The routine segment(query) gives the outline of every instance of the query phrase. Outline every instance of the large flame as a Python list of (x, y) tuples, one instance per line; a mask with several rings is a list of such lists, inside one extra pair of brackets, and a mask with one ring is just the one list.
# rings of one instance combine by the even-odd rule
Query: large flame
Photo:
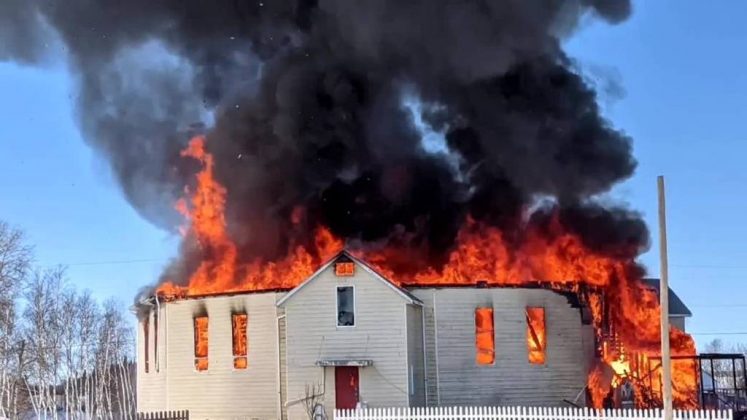
[[(657, 293), (644, 285), (639, 268), (633, 258), (618, 258), (594, 252), (555, 218), (541, 228), (527, 226), (524, 240), (509, 243), (500, 230), (470, 218), (460, 230), (454, 247), (445, 264), (435, 267), (418, 265), (413, 271), (413, 259), (407, 247), (394, 245), (375, 251), (356, 251), (362, 258), (394, 282), (403, 285), (465, 285), (482, 281), (491, 286), (539, 286), (561, 291), (578, 293), (590, 311), (593, 325), (600, 347), (600, 363), (591, 368), (587, 383), (592, 407), (602, 407), (609, 393), (625, 379), (636, 384), (636, 401), (641, 408), (659, 405), (661, 400), (660, 368), (656, 361), (660, 347), (660, 311)], [(204, 137), (195, 137), (181, 154), (202, 163), (194, 190), (185, 190), (186, 198), (178, 201), (176, 207), (188, 222), (181, 232), (199, 245), (203, 257), (184, 288), (167, 281), (157, 291), (166, 298), (246, 291), (290, 289), (308, 277), (325, 261), (341, 250), (344, 243), (323, 226), (317, 227), (314, 246), (291, 244), (285, 257), (280, 260), (239, 263), (237, 247), (228, 234), (225, 217), (226, 189), (214, 178), (214, 159), (206, 150)], [(678, 360), (673, 363), (674, 400), (679, 408), (696, 408), (698, 401), (697, 367), (693, 360)], [(695, 346), (692, 337), (673, 327), (670, 333), (672, 354), (676, 356), (695, 356)], [(292, 223), (297, 224), (303, 216), (303, 209), (297, 209), (291, 215)], [(532, 356), (534, 362), (543, 363), (544, 353), (538, 348)], [(536, 330), (545, 332), (538, 322)], [(544, 347), (543, 340), (536, 343)]]

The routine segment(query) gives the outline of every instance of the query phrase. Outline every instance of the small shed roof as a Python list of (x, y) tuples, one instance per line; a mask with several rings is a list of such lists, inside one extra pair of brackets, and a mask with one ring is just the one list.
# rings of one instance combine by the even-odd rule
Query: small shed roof
[[(692, 316), (692, 312), (689, 309), (673, 290), (669, 287), (668, 299), (669, 307), (669, 316), (683, 316), (688, 317)], [(649, 278), (644, 280), (648, 286), (652, 289), (656, 291), (657, 295), (659, 294), (660, 286), (660, 279), (656, 278)]]
[(277, 302), (277, 306), (281, 306), (290, 299), (300, 290), (308, 284), (313, 281), (326, 269), (343, 256), (352, 261), (369, 273), (375, 279), (385, 284), (403, 298), (407, 303), (419, 305), (424, 304), (420, 300), (411, 293), (405, 289), (400, 287), (384, 277), (373, 268), (366, 263), (344, 250), (337, 254), (324, 264), (313, 274), (307, 279), (289, 292)]

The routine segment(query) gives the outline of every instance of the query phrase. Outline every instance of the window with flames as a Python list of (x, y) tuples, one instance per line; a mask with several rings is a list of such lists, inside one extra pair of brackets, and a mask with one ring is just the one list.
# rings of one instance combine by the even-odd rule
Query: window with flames
[(206, 371), (208, 368), (208, 316), (200, 316), (194, 318), (194, 363), (196, 371)]
[(233, 365), (235, 369), (246, 369), (248, 362), (247, 358), (248, 354), (247, 347), (247, 313), (237, 313), (232, 315), (232, 333)]
[(532, 364), (544, 364), (546, 359), (546, 347), (547, 341), (545, 319), (545, 310), (541, 307), (526, 307), (527, 334), (528, 361)]
[(342, 277), (349, 277), (355, 275), (355, 263), (348, 261), (343, 262), (337, 262), (335, 265), (335, 275)]
[(494, 323), (493, 308), (476, 308), (475, 313), (476, 339), (475, 338), (476, 352), (476, 363), (479, 365), (490, 365), (494, 363), (495, 359)]

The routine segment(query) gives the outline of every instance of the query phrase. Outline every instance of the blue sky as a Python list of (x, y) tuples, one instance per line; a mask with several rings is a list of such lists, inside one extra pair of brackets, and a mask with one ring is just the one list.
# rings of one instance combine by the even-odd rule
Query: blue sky
[[(643, 213), (652, 230), (656, 229), (656, 175), (665, 174), (667, 182), (670, 271), (671, 284), (695, 313), (687, 328), (694, 333), (747, 332), (746, 303), (747, 246), (742, 245), (747, 233), (744, 161), (747, 113), (747, 57), (744, 53), (747, 29), (738, 18), (747, 14), (747, 3), (736, 0), (715, 3), (694, 0), (636, 1), (632, 19), (617, 27), (589, 21), (566, 45), (570, 55), (576, 59), (584, 72), (597, 81), (604, 92), (611, 81), (622, 87), (622, 92), (601, 95), (601, 102), (609, 119), (634, 139), (634, 153), (640, 164), (635, 177), (614, 189), (609, 199), (626, 202)], [(0, 169), (0, 218), (25, 230), (35, 248), (38, 265), (67, 264), (69, 277), (78, 287), (91, 289), (97, 297), (117, 296), (129, 304), (138, 288), (154, 280), (175, 250), (178, 239), (142, 221), (124, 200), (104, 161), (98, 158), (79, 136), (74, 117), (74, 90), (63, 64), (39, 69), (0, 63)], [(658, 244), (654, 234), (651, 251), (641, 257), (653, 275), (658, 275)], [(747, 341), (747, 335), (723, 335), (724, 341)], [(700, 344), (717, 336), (699, 334), (695, 336)]]

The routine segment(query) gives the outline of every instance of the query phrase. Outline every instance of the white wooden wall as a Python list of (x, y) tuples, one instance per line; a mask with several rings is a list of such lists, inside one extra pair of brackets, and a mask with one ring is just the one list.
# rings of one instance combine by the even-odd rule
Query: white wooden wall
[[(288, 418), (293, 420), (306, 418), (300, 400), (304, 398), (306, 385), (318, 384), (323, 388), (323, 403), (329, 416), (335, 408), (335, 396), (334, 367), (323, 368), (315, 365), (317, 361), (328, 359), (364, 359), (373, 361), (373, 366), (359, 368), (360, 396), (372, 406), (408, 406), (408, 387), (406, 302), (399, 294), (358, 266), (353, 277), (339, 277), (334, 274), (334, 266), (328, 266), (316, 279), (297, 291), (285, 304), (287, 344), (287, 390)], [(355, 286), (355, 327), (337, 327), (336, 286)]]
[[(148, 374), (141, 368), (144, 355), (143, 351), (142, 323), (139, 327), (138, 358), (138, 411), (143, 412), (169, 410), (189, 410), (192, 419), (233, 419), (237, 418), (280, 419), (278, 352), (278, 337), (275, 304), (280, 295), (276, 293), (257, 293), (231, 296), (218, 296), (207, 299), (190, 299), (160, 304), (162, 317), (159, 321), (159, 343), (160, 371), (155, 373), (153, 353), (151, 349), (151, 368)], [(233, 369), (231, 311), (245, 311), (248, 316), (248, 368), (243, 370)], [(193, 316), (206, 313), (209, 317), (209, 367), (207, 371), (197, 372), (194, 367), (193, 332)], [(150, 346), (154, 344), (151, 337)]]
[[(590, 326), (582, 324), (579, 309), (571, 307), (565, 296), (545, 289), (469, 288), (441, 288), (437, 289), (415, 289), (411, 292), (423, 301), (425, 314), (428, 406), (470, 405), (475, 406), (503, 405), (542, 406), (563, 406), (563, 399), (574, 400), (585, 386), (593, 344)], [(534, 366), (528, 362), (525, 309), (528, 305), (544, 307), (547, 333), (546, 364)], [(479, 307), (492, 307), (494, 312), (495, 342), (495, 363), (491, 365), (478, 365), (475, 360), (475, 310)], [(576, 403), (582, 406), (585, 402), (582, 395)]]

